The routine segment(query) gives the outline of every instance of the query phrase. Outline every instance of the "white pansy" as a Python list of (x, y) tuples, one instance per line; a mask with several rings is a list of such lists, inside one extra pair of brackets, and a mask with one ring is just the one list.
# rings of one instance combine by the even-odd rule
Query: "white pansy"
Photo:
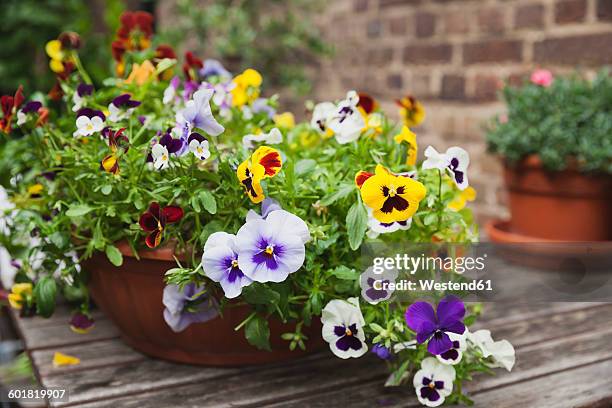
[(252, 134), (245, 135), (242, 140), (245, 149), (252, 149), (254, 146), (254, 142), (262, 143), (267, 145), (272, 144), (278, 144), (282, 142), (283, 138), (282, 134), (278, 128), (272, 128), (268, 133)]
[(467, 171), (470, 162), (469, 153), (462, 148), (454, 146), (447, 149), (446, 153), (439, 153), (436, 149), (431, 146), (428, 146), (424, 153), (426, 159), (422, 165), (422, 169), (438, 169), (442, 171), (448, 171), (456, 185), (461, 190), (465, 190), (469, 185)]
[(78, 92), (74, 92), (72, 100), (73, 100), (73, 104), (72, 111), (75, 112), (79, 111), (83, 106), (83, 99), (79, 94)]
[(368, 214), (368, 227), (367, 236), (372, 239), (377, 238), (380, 234), (391, 233), (400, 230), (408, 230), (411, 226), (412, 220), (410, 217), (408, 220), (396, 222), (388, 223), (383, 223), (377, 220), (373, 215), (373, 211), (369, 207), (367, 208)]
[(323, 134), (327, 133), (329, 127), (329, 123), (334, 115), (336, 111), (336, 107), (333, 103), (329, 102), (323, 102), (318, 104), (314, 107), (313, 114), (311, 121), (311, 126), (318, 131)]
[(511, 343), (505, 339), (500, 341), (494, 341), (489, 330), (479, 330), (473, 333), (468, 333), (467, 337), (470, 342), (480, 349), (484, 357), (487, 358), (491, 357), (493, 362), (490, 366), (493, 367), (502, 367), (511, 372), (516, 360), (515, 351)]
[(421, 404), (430, 407), (436, 407), (442, 405), (446, 397), (452, 393), (454, 380), (456, 375), (455, 369), (451, 366), (440, 363), (435, 357), (426, 357), (421, 363), (421, 369), (415, 373), (413, 380), (413, 384), (416, 391), (417, 398)]
[(168, 104), (174, 100), (176, 95), (176, 90), (174, 86), (170, 85), (164, 90), (163, 97), (162, 101), (164, 105)]
[(16, 266), (13, 264), (11, 255), (5, 247), (0, 246), (0, 280), (2, 285), (5, 289), (9, 289), (13, 286), (15, 276), (18, 270)]
[(168, 151), (166, 147), (158, 143), (154, 145), (151, 152), (153, 160), (154, 167), (158, 170), (167, 168), (169, 164), (169, 155)]
[(466, 334), (458, 334), (451, 332), (447, 332), (453, 345), (449, 350), (439, 355), (436, 355), (436, 357), (440, 362), (444, 364), (453, 365), (457, 364), (461, 361), (463, 354), (467, 347), (466, 340)]
[(104, 121), (99, 116), (95, 116), (91, 118), (84, 116), (79, 116), (76, 121), (77, 130), (76, 132), (77, 136), (88, 136), (100, 131), (104, 128)]
[(359, 306), (358, 298), (353, 297), (346, 300), (333, 300), (328, 303), (322, 311), (321, 322), (323, 323), (322, 334), (323, 339), (328, 342), (331, 350), (335, 355), (343, 359), (362, 357), (367, 352), (368, 348), (365, 342), (365, 336), (363, 329), (365, 322)]
[(203, 160), (208, 159), (210, 156), (209, 146), (209, 142), (206, 140), (199, 141), (193, 138), (189, 144), (189, 149), (198, 159)]
[(348, 91), (345, 101), (344, 99), (337, 105), (335, 114), (331, 119), (329, 123), (329, 127), (334, 133), (338, 143), (343, 144), (349, 143), (358, 139), (365, 125), (365, 120), (357, 108), (359, 97), (355, 91)]

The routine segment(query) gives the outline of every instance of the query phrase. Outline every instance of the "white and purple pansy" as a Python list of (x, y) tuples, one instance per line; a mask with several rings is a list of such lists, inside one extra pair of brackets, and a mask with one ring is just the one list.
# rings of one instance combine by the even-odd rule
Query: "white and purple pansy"
[(187, 141), (189, 150), (200, 160), (204, 160), (210, 158), (209, 144), (208, 140), (200, 134), (196, 132), (190, 134)]
[(254, 147), (254, 143), (262, 143), (267, 145), (274, 144), (278, 144), (282, 142), (283, 138), (282, 134), (278, 128), (272, 128), (269, 132), (265, 133), (264, 132), (257, 134), (250, 134), (243, 136), (242, 142), (245, 149), (251, 149)]
[(226, 69), (224, 67), (221, 62), (215, 59), (206, 59), (204, 62), (203, 68), (200, 69), (199, 74), (202, 78), (215, 77), (227, 78), (231, 78), (232, 74)]
[(268, 99), (264, 98), (258, 98), (251, 104), (251, 110), (253, 114), (263, 113), (270, 119), (272, 119), (276, 113), (276, 109), (268, 104)]
[(467, 173), (467, 169), (470, 163), (469, 154), (464, 149), (455, 146), (447, 149), (446, 153), (439, 153), (436, 149), (431, 146), (428, 146), (424, 153), (426, 159), (422, 165), (422, 169), (437, 169), (441, 171), (448, 171), (459, 189), (462, 190), (466, 189), (469, 185)]
[(163, 314), (165, 320), (168, 325), (174, 332), (181, 332), (193, 323), (204, 322), (208, 321), (218, 316), (218, 306), (213, 297), (209, 295), (204, 286), (199, 286), (194, 283), (189, 283), (181, 290), (178, 285), (171, 284), (166, 286), (163, 292), (163, 296), (162, 301), (165, 307)]
[(240, 268), (238, 260), (238, 255), (235, 235), (222, 232), (215, 232), (209, 236), (204, 247), (202, 259), (202, 266), (205, 274), (213, 281), (219, 282), (227, 298), (235, 298), (241, 294), (242, 288), (251, 284), (252, 280), (245, 275)]
[(254, 210), (250, 210), (247, 212), (246, 219), (247, 222), (256, 219), (264, 219), (273, 211), (282, 210), (281, 205), (275, 200), (269, 197), (267, 197), (262, 201), (261, 206), (261, 215)]
[(155, 169), (159, 170), (167, 168), (170, 163), (170, 154), (179, 155), (183, 150), (185, 143), (181, 138), (174, 138), (169, 129), (161, 137), (157, 143), (152, 146), (151, 155), (146, 161), (152, 161)]
[(209, 84), (212, 88), (214, 90), (214, 94), (212, 98), (212, 101), (219, 109), (220, 116), (226, 118), (230, 116), (231, 112), (232, 100), (232, 96), (231, 91), (235, 88), (236, 84), (232, 81), (225, 82), (214, 85)]
[(455, 369), (451, 366), (440, 363), (435, 357), (428, 357), (422, 360), (420, 370), (415, 373), (413, 380), (413, 384), (415, 388), (417, 397), (420, 403), (429, 407), (436, 407), (442, 405), (446, 397), (452, 393), (454, 380), (456, 375)]
[(347, 94), (346, 99), (341, 101), (336, 107), (334, 115), (329, 122), (329, 127), (334, 133), (337, 141), (341, 144), (349, 143), (358, 139), (362, 130), (365, 126), (365, 120), (357, 108), (359, 97), (355, 91), (349, 91)]
[(322, 332), (323, 339), (329, 343), (330, 349), (337, 357), (344, 359), (361, 357), (367, 352), (368, 348), (365, 342), (365, 335), (363, 329), (365, 322), (359, 306), (359, 301), (355, 296), (346, 300), (333, 300), (328, 303), (322, 311), (321, 321), (323, 325)]
[(305, 243), (310, 240), (310, 233), (306, 224), (301, 218), (284, 210), (276, 210), (270, 212), (265, 219), (252, 219), (246, 222), (237, 233), (237, 246), (240, 266), (245, 275), (256, 282), (282, 282), (291, 274), (300, 269), (305, 259)]
[(361, 295), (369, 304), (377, 304), (390, 298), (393, 294), (393, 290), (390, 290), (387, 285), (394, 283), (398, 275), (397, 269), (386, 269), (386, 267), (382, 273), (375, 273), (373, 267), (368, 267), (360, 276)]
[(101, 131), (104, 127), (105, 115), (101, 111), (88, 108), (81, 108), (77, 113), (77, 117), (76, 122), (77, 130), (75, 133), (76, 137), (84, 136), (88, 136)]
[(73, 95), (73, 106), (72, 108), (73, 112), (77, 112), (79, 110), (83, 107), (83, 103), (86, 97), (92, 95), (95, 86), (88, 84), (82, 83), (78, 85), (76, 92)]
[(180, 79), (178, 76), (174, 76), (170, 81), (169, 86), (164, 90), (162, 102), (166, 105), (166, 104), (173, 103), (177, 102), (177, 91), (179, 87), (180, 83)]
[(141, 101), (132, 100), (130, 94), (122, 94), (113, 99), (113, 101), (108, 105), (108, 109), (109, 113), (108, 120), (111, 122), (117, 122), (124, 119), (130, 115), (133, 110), (141, 104)]
[(332, 130), (329, 128), (329, 124), (336, 111), (336, 107), (333, 103), (329, 102), (323, 102), (318, 104), (314, 107), (313, 114), (311, 121), (311, 127), (315, 129), (320, 133), (325, 135)]
[(511, 343), (507, 340), (494, 341), (489, 330), (479, 330), (473, 333), (468, 332), (467, 337), (468, 341), (481, 350), (483, 357), (491, 359), (493, 363), (489, 366), (493, 368), (500, 367), (504, 367), (507, 371), (511, 371), (516, 361), (515, 350)]
[[(466, 337), (465, 333), (461, 335), (455, 333), (449, 332), (448, 335), (452, 343), (452, 347), (448, 350), (436, 356), (439, 361), (444, 364), (453, 365), (457, 364), (461, 361), (463, 354), (467, 347), (466, 341)], [(466, 330), (467, 333), (467, 327)]]
[(412, 222), (412, 218), (407, 219), (402, 221), (396, 221), (389, 223), (384, 223), (377, 220), (373, 215), (373, 211), (368, 207), (368, 227), (367, 236), (372, 239), (377, 238), (380, 234), (391, 233), (400, 230), (406, 230), (410, 229)]
[(28, 101), (22, 109), (17, 112), (17, 126), (21, 126), (27, 122), (29, 113), (37, 113), (42, 107), (42, 103), (38, 101)]
[(223, 126), (217, 122), (213, 116), (210, 104), (210, 100), (214, 92), (213, 90), (204, 88), (197, 91), (193, 94), (193, 98), (187, 102), (185, 108), (176, 113), (176, 120), (179, 128), (183, 129), (183, 133), (189, 134), (193, 130), (197, 128), (212, 136), (216, 136), (220, 134), (225, 130)]

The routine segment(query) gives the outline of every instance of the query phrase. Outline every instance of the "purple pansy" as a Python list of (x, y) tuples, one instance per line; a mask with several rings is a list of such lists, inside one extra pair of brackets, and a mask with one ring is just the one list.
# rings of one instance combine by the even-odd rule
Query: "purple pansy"
[(94, 89), (93, 85), (82, 83), (78, 85), (76, 92), (73, 95), (73, 106), (72, 110), (75, 112), (81, 109), (84, 101), (84, 97), (88, 96), (92, 94)]
[(94, 327), (95, 323), (94, 319), (87, 315), (80, 312), (78, 312), (73, 314), (70, 321), (70, 327), (72, 331), (76, 333), (83, 334), (87, 333)]
[(381, 344), (375, 344), (372, 348), (371, 352), (375, 354), (378, 358), (385, 360), (390, 360), (393, 356), (390, 349)]
[(241, 269), (250, 279), (260, 282), (283, 282), (289, 274), (297, 271), (303, 264), (305, 257), (305, 243), (310, 240), (310, 234), (306, 223), (299, 217), (284, 210), (276, 210), (270, 212), (265, 219), (253, 219), (246, 222), (237, 233), (237, 247)]
[(420, 403), (429, 407), (436, 407), (442, 405), (446, 397), (452, 393), (456, 372), (452, 366), (442, 364), (433, 357), (427, 357), (421, 363), (421, 369), (414, 374), (413, 383), (417, 397)]
[(217, 136), (225, 130), (223, 126), (219, 124), (213, 116), (210, 105), (210, 100), (214, 91), (211, 89), (200, 89), (193, 94), (193, 99), (188, 101), (184, 109), (178, 112), (176, 116), (178, 127), (183, 130), (183, 133), (188, 135), (196, 128), (200, 129), (212, 136)]
[(118, 96), (108, 105), (109, 115), (109, 121), (114, 122), (119, 121), (123, 119), (128, 115), (137, 107), (142, 103), (140, 101), (132, 100), (130, 94), (126, 93)]
[(103, 122), (106, 118), (106, 117), (102, 111), (89, 108), (81, 108), (77, 113), (77, 118), (83, 116), (84, 116), (90, 119), (92, 119), (95, 117), (99, 117)]
[(193, 323), (204, 322), (208, 321), (218, 316), (218, 310), (216, 301), (206, 291), (205, 286), (198, 286), (194, 283), (189, 283), (182, 290), (176, 285), (171, 284), (166, 286), (163, 292), (163, 303), (165, 307), (163, 314), (166, 322), (171, 329), (175, 332), (179, 332), (183, 330)]
[(276, 113), (276, 110), (268, 104), (268, 100), (264, 98), (258, 98), (251, 104), (251, 109), (254, 114), (263, 113), (267, 115), (269, 119), (272, 119)]
[(413, 303), (406, 311), (405, 316), (408, 327), (415, 331), (417, 335), (416, 340), (421, 344), (428, 341), (427, 349), (431, 354), (438, 355), (447, 351), (454, 346), (447, 332), (462, 334), (465, 332), (465, 326), (463, 320), (465, 313), (465, 305), (460, 299), (454, 296), (448, 296), (440, 301), (435, 312), (433, 308), (429, 303), (421, 301)]
[(215, 232), (209, 236), (204, 247), (202, 259), (202, 267), (206, 275), (212, 280), (220, 283), (227, 298), (235, 298), (241, 294), (242, 288), (251, 284), (252, 280), (244, 275), (239, 265), (235, 235), (222, 232)]
[(106, 118), (104, 114), (101, 111), (88, 108), (81, 108), (77, 113), (77, 118), (76, 123), (77, 129), (74, 133), (74, 136), (78, 137), (83, 136), (88, 136), (94, 133), (102, 131), (104, 127), (104, 121)]
[(273, 199), (268, 197), (263, 200), (261, 204), (261, 215), (254, 211), (255, 210), (250, 210), (247, 212), (246, 219), (247, 222), (256, 219), (265, 219), (272, 211), (283, 210), (281, 206), (277, 201)]
[(172, 102), (176, 102), (176, 91), (177, 91), (180, 84), (180, 79), (177, 75), (171, 79), (169, 86), (164, 90), (162, 102), (165, 104), (168, 104)]
[(220, 61), (213, 59), (206, 59), (204, 62), (204, 66), (200, 69), (199, 74), (201, 77), (205, 78), (213, 76), (217, 76), (226, 78), (230, 78), (232, 76), (230, 72), (226, 69), (224, 67)]
[(322, 311), (321, 320), (323, 324), (322, 331), (322, 338), (329, 343), (330, 349), (335, 355), (343, 359), (360, 357), (366, 353), (368, 348), (365, 342), (365, 335), (363, 329), (365, 321), (359, 307), (358, 298), (354, 297), (346, 300), (333, 300), (328, 303)]
[(392, 296), (393, 292), (387, 285), (387, 287), (383, 286), (394, 282), (398, 275), (397, 269), (385, 269), (380, 273), (375, 273), (373, 267), (370, 267), (360, 275), (361, 296), (370, 304), (377, 304), (388, 299)]

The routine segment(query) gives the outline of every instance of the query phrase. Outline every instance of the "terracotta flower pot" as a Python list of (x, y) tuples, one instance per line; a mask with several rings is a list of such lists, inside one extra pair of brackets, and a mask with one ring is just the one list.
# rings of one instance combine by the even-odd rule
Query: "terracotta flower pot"
[(612, 175), (587, 175), (573, 168), (558, 172), (545, 171), (538, 156), (530, 156), (515, 166), (505, 165), (504, 177), (509, 193), (509, 203), (511, 215), (510, 230), (519, 234), (536, 238), (564, 241), (603, 241), (612, 240)]
[[(272, 351), (258, 350), (247, 342), (242, 331), (234, 331), (235, 327), (243, 321), (250, 313), (250, 308), (246, 306), (226, 307), (223, 312), (223, 318), (219, 317), (204, 323), (194, 323), (182, 332), (175, 333), (167, 325), (163, 317), (162, 293), (165, 286), (163, 278), (166, 271), (176, 266), (172, 258), (173, 250), (168, 248), (139, 252), (140, 260), (136, 259), (125, 242), (117, 245), (124, 257), (124, 261), (122, 267), (115, 267), (109, 262), (104, 254), (97, 253), (83, 265), (91, 275), (89, 286), (92, 296), (96, 303), (118, 327), (125, 342), (135, 349), (149, 355), (172, 361), (192, 364), (222, 366), (234, 366), (258, 364), (292, 359), (307, 353), (299, 350), (289, 351), (287, 341), (280, 339), (280, 334), (294, 330), (294, 325), (284, 324), (278, 320), (270, 319), (270, 340)], [(320, 349), (324, 344), (321, 335), (321, 327), (319, 319), (313, 319), (312, 327), (303, 327), (302, 331), (310, 339), (306, 342), (307, 352)]]

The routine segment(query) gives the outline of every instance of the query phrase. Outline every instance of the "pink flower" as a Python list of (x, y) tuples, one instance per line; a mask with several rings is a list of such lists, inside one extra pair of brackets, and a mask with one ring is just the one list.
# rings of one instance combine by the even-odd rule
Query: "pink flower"
[(539, 86), (548, 87), (552, 84), (553, 80), (553, 74), (548, 70), (542, 69), (538, 69), (533, 72), (531, 76), (531, 82)]

